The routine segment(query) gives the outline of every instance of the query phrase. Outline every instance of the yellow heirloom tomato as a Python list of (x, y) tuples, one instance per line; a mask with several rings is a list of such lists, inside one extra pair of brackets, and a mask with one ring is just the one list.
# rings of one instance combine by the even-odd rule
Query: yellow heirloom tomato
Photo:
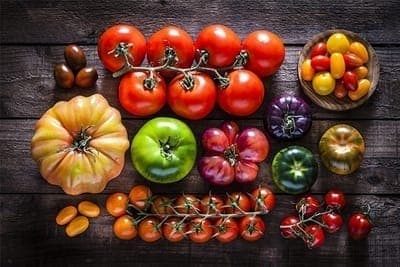
[(320, 72), (315, 75), (312, 80), (312, 85), (313, 89), (317, 94), (322, 95), (328, 95), (333, 92), (336, 84), (335, 80), (330, 72), (326, 71), (327, 72)]
[(60, 186), (67, 194), (76, 195), (83, 193), (97, 193), (102, 192), (108, 182), (119, 175), (124, 165), (125, 159), (125, 153), (129, 146), (127, 132), (121, 121), (121, 117), (119, 111), (109, 106), (107, 100), (99, 94), (95, 94), (89, 97), (77, 96), (67, 102), (62, 100), (45, 112), (41, 118), (37, 121), (31, 143), (32, 158), (37, 162), (41, 175), (51, 184)]

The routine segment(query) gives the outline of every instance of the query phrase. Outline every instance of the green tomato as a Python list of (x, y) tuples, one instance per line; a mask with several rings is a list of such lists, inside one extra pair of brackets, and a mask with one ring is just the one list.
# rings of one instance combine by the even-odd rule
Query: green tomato
[(336, 82), (331, 73), (327, 71), (323, 72), (320, 72), (315, 75), (312, 80), (312, 85), (313, 89), (317, 94), (325, 96), (331, 94), (334, 90), (336, 83)]
[(306, 148), (299, 146), (290, 146), (279, 151), (275, 156), (272, 163), (272, 176), (275, 183), (280, 190), (290, 194), (299, 194), (308, 191), (312, 186), (316, 180), (318, 173), (318, 164), (313, 154)]
[(191, 129), (183, 122), (177, 119), (164, 117), (159, 117), (148, 121), (142, 126), (132, 140), (131, 151), (131, 157), (133, 165), (138, 172), (144, 177), (152, 182), (161, 183), (172, 183), (181, 180), (190, 172), (194, 165), (197, 153), (197, 147), (195, 137)]

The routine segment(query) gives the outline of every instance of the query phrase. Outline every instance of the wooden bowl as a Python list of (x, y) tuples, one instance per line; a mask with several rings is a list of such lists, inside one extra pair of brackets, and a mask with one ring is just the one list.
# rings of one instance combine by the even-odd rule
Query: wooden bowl
[[(379, 72), (380, 66), (375, 51), (370, 44), (355, 33), (350, 31), (338, 29), (324, 31), (314, 36), (308, 41), (300, 53), (298, 64), (298, 74), (300, 82), (304, 92), (313, 102), (321, 107), (329, 110), (342, 111), (352, 109), (358, 107), (368, 100), (375, 90), (379, 79)], [(301, 77), (301, 66), (305, 59), (309, 58), (313, 46), (318, 42), (322, 41), (326, 42), (327, 40), (333, 33), (342, 33), (346, 35), (350, 41), (357, 41), (362, 43), (367, 48), (369, 55), (369, 61), (364, 65), (369, 69), (368, 75), (366, 78), (370, 80), (371, 86), (367, 95), (356, 101), (353, 101), (347, 97), (340, 99), (336, 98), (333, 93), (329, 95), (323, 96), (316, 94), (313, 89), (310, 81), (304, 81)]]

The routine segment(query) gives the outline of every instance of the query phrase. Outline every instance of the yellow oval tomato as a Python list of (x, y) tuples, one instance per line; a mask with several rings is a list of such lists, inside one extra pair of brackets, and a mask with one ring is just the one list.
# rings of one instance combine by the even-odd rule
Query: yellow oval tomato
[(87, 217), (83, 216), (77, 216), (66, 226), (65, 231), (68, 237), (74, 237), (84, 232), (88, 229), (89, 225), (89, 221)]
[(354, 101), (356, 101), (368, 94), (370, 87), (371, 84), (369, 80), (367, 79), (360, 79), (362, 80), (358, 80), (358, 86), (356, 90), (354, 91), (349, 91), (348, 94), (349, 98)]
[(60, 186), (67, 194), (76, 195), (87, 192), (96, 193), (102, 192), (108, 182), (119, 175), (125, 162), (125, 153), (129, 146), (126, 128), (122, 125), (119, 111), (109, 106), (107, 100), (99, 94), (95, 94), (89, 97), (77, 96), (67, 102), (61, 101), (45, 112), (41, 118), (37, 121), (34, 134), (31, 141), (31, 150), (33, 159), (37, 162), (41, 175), (51, 184)]
[(350, 43), (347, 37), (342, 33), (334, 33), (328, 38), (327, 43), (327, 49), (330, 54), (337, 52), (342, 54), (349, 50), (350, 44)]
[(315, 75), (312, 80), (312, 86), (315, 92), (320, 95), (328, 95), (333, 92), (336, 83), (335, 80), (331, 74), (332, 73), (325, 71), (327, 72), (320, 72)]
[(88, 201), (83, 201), (78, 204), (78, 210), (82, 215), (93, 218), (99, 216), (100, 212), (100, 207), (96, 204), (92, 202)]
[(349, 51), (351, 52), (358, 56), (360, 58), (361, 58), (363, 63), (364, 63), (368, 62), (369, 58), (369, 55), (367, 49), (362, 43), (358, 42), (353, 42), (350, 44)]
[(74, 219), (77, 215), (78, 213), (77, 209), (73, 206), (68, 206), (59, 211), (56, 217), (56, 223), (59, 225), (64, 225), (68, 223)]
[(333, 78), (338, 79), (342, 78), (342, 77), (345, 72), (346, 67), (343, 55), (340, 53), (334, 53), (331, 55), (330, 62), (330, 71), (333, 77)]
[(311, 59), (307, 59), (302, 63), (301, 68), (301, 75), (303, 80), (307, 81), (311, 81), (315, 73), (315, 72), (311, 65)]

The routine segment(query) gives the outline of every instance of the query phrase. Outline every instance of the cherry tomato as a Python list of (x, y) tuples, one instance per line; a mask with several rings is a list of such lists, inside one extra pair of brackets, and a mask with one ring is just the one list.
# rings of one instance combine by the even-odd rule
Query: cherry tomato
[(342, 78), (343, 75), (346, 69), (345, 62), (342, 54), (340, 53), (333, 53), (330, 58), (330, 71), (333, 77), (333, 78), (338, 79)]
[(312, 83), (313, 90), (318, 94), (321, 95), (328, 95), (333, 92), (336, 84), (335, 80), (330, 73), (330, 72), (325, 71), (327, 72), (320, 72), (316, 74), (313, 78)]
[(356, 74), (351, 71), (346, 71), (343, 76), (343, 80), (345, 88), (350, 91), (354, 91), (357, 90), (358, 84), (358, 79), (356, 75)]
[(156, 196), (152, 201), (152, 203), (151, 210), (153, 214), (164, 215), (173, 213), (173, 204), (171, 199), (165, 196)]
[(325, 204), (328, 209), (333, 209), (337, 211), (341, 211), (345, 207), (346, 201), (344, 193), (341, 190), (333, 189), (331, 190), (330, 190), (326, 193), (324, 198)]
[(315, 214), (318, 210), (320, 206), (320, 203), (318, 199), (314, 196), (310, 195), (306, 195), (306, 196), (301, 197), (296, 204), (296, 209), (300, 215), (302, 214), (303, 216), (308, 217), (309, 217)]
[(355, 68), (351, 71), (354, 72), (356, 74), (358, 79), (363, 79), (367, 77), (368, 73), (368, 68), (364, 66), (360, 66)]
[(306, 234), (304, 238), (304, 240), (309, 249), (321, 247), (325, 240), (325, 235), (323, 230), (319, 225), (315, 224), (309, 224), (311, 225), (306, 226), (304, 230)]
[(193, 195), (189, 194), (183, 194), (185, 195), (180, 195), (175, 201), (175, 205), (174, 207), (177, 212), (183, 214), (194, 214), (199, 212), (200, 210), (200, 200)]
[(201, 199), (200, 204), (201, 202), (200, 208), (200, 212), (203, 214), (219, 214), (223, 213), (224, 209), (224, 201), (220, 196), (209, 194), (210, 195), (206, 195)]
[(201, 52), (203, 50), (208, 52), (208, 56), (207, 65), (211, 67), (218, 68), (231, 66), (234, 62), (236, 57), (239, 53), (241, 49), (241, 42), (239, 37), (233, 30), (226, 26), (222, 25), (215, 24), (206, 27), (199, 33), (195, 42), (195, 47), (197, 52)]
[(127, 215), (123, 215), (123, 216), (117, 218), (114, 223), (113, 226), (113, 231), (116, 236), (120, 239), (125, 240), (129, 240), (134, 239), (137, 235), (138, 231), (134, 220), (131, 216)]
[(88, 88), (93, 87), (96, 82), (98, 78), (98, 74), (96, 69), (93, 67), (86, 67), (81, 69), (80, 69), (78, 73), (76, 74), (75, 79), (74, 81), (77, 86), (81, 88)]
[(350, 44), (350, 43), (347, 37), (342, 33), (334, 33), (328, 38), (327, 43), (327, 49), (330, 54), (337, 52), (342, 54), (349, 50)]
[(151, 79), (146, 72), (134, 71), (136, 72), (130, 72), (124, 75), (120, 81), (118, 95), (121, 106), (130, 113), (136, 116), (145, 116), (152, 115), (159, 111), (163, 107), (166, 102), (166, 83), (162, 77), (155, 73)]
[(264, 236), (265, 230), (265, 224), (262, 218), (258, 216), (247, 215), (241, 219), (239, 224), (240, 234), (242, 238), (248, 241), (255, 241), (259, 239)]
[(130, 64), (138, 67), (142, 62), (145, 56), (146, 50), (146, 40), (142, 33), (136, 28), (130, 25), (122, 24), (117, 24), (106, 29), (99, 37), (97, 49), (100, 60), (105, 67), (107, 69), (112, 72), (119, 70), (125, 66), (126, 62), (126, 58), (128, 59)]
[(148, 217), (139, 222), (138, 231), (139, 236), (143, 241), (148, 242), (154, 242), (158, 240), (162, 237), (162, 234), (159, 228), (160, 221), (157, 218), (153, 217)]
[(81, 234), (87, 230), (89, 226), (89, 221), (87, 217), (85, 216), (80, 215), (78, 216), (77, 216), (68, 223), (65, 229), (65, 233), (66, 233), (68, 237), (74, 237)]
[(318, 55), (326, 56), (327, 54), (327, 46), (325, 42), (318, 42), (312, 47), (310, 57), (312, 58)]
[(217, 96), (217, 89), (213, 80), (206, 74), (199, 72), (189, 73), (187, 76), (182, 74), (177, 76), (169, 83), (167, 93), (167, 100), (170, 107), (176, 114), (186, 119), (197, 120), (206, 117), (213, 109), (215, 105)]
[(99, 216), (100, 214), (100, 207), (96, 204), (92, 202), (88, 201), (83, 201), (78, 204), (78, 209), (79, 213), (87, 217), (93, 218)]
[(330, 59), (328, 56), (318, 55), (312, 58), (311, 59), (311, 65), (314, 70), (318, 72), (330, 70), (330, 65), (331, 64)]
[(269, 31), (263, 30), (259, 30), (253, 32), (249, 34), (243, 39), (242, 44), (242, 49), (247, 52), (247, 61), (244, 67), (249, 70), (253, 72), (260, 77), (266, 77), (271, 75), (277, 72), (284, 60), (285, 56), (285, 48), (282, 39), (277, 35)]
[(113, 216), (115, 217), (119, 217), (125, 214), (128, 206), (129, 199), (127, 195), (123, 193), (117, 193), (119, 192), (115, 193), (114, 193), (107, 198), (106, 203), (106, 208), (109, 213)]
[(275, 207), (276, 200), (274, 194), (268, 187), (260, 185), (258, 188), (254, 189), (251, 193), (252, 210), (257, 211), (262, 211), (268, 213), (272, 211)]
[(162, 229), (162, 231), (164, 238), (171, 242), (179, 242), (183, 240), (186, 236), (187, 228), (188, 228), (186, 223), (179, 218), (170, 218), (163, 224)]
[(65, 207), (59, 211), (56, 217), (56, 223), (61, 226), (67, 224), (71, 221), (77, 216), (78, 212), (78, 210), (73, 206), (69, 206)]
[(217, 101), (220, 107), (226, 112), (232, 115), (239, 116), (246, 116), (251, 114), (255, 112), (261, 105), (264, 99), (265, 90), (263, 83), (257, 75), (252, 72), (247, 70), (242, 69), (232, 71), (228, 76), (229, 81), (229, 85), (225, 88), (221, 88), (218, 92)]
[(358, 100), (368, 94), (371, 84), (369, 80), (367, 79), (359, 79), (357, 85), (357, 89), (354, 91), (349, 91), (348, 94), (349, 98), (354, 101)]
[(341, 215), (332, 211), (333, 212), (326, 213), (321, 216), (321, 219), (324, 225), (325, 225), (324, 230), (329, 233), (334, 233), (338, 231), (341, 227), (343, 223), (343, 220)]
[(301, 76), (303, 80), (307, 81), (311, 81), (315, 74), (315, 71), (311, 65), (311, 59), (307, 59), (302, 63), (301, 68)]
[(65, 64), (63, 63), (59, 63), (55, 65), (54, 72), (54, 76), (56, 83), (56, 85), (60, 87), (65, 89), (69, 89), (73, 87), (74, 85), (74, 75), (73, 71)]
[(347, 96), (348, 92), (344, 85), (343, 80), (339, 79), (341, 80), (336, 81), (335, 89), (334, 90), (334, 94), (336, 98), (341, 99), (345, 98)]
[(78, 46), (73, 44), (69, 44), (71, 45), (67, 45), (64, 49), (64, 57), (67, 64), (72, 70), (75, 74), (76, 73), (83, 68), (86, 67), (86, 63), (87, 63), (85, 54), (81, 47)]
[(348, 51), (343, 55), (346, 67), (349, 69), (350, 69), (364, 65), (363, 64), (363, 60), (355, 54)]
[(226, 208), (225, 209), (226, 213), (235, 214), (243, 214), (243, 212), (247, 212), (250, 211), (251, 207), (251, 201), (249, 197), (245, 194), (241, 192), (235, 192), (228, 194), (225, 203)]
[(213, 228), (209, 220), (204, 218), (196, 217), (198, 218), (194, 218), (190, 221), (189, 228), (189, 233), (188, 235), (191, 240), (196, 243), (204, 243), (208, 241), (212, 238), (213, 232)]
[(366, 238), (372, 229), (373, 228), (373, 224), (370, 219), (368, 215), (363, 213), (355, 213), (350, 216), (350, 217), (347, 224), (349, 236), (353, 239), (356, 240), (360, 240)]
[(294, 239), (298, 237), (301, 233), (299, 228), (297, 224), (299, 223), (299, 217), (297, 216), (292, 215), (288, 215), (281, 221), (280, 226), (280, 231), (282, 236), (287, 239)]
[(135, 185), (130, 191), (129, 196), (129, 200), (132, 205), (137, 209), (143, 211), (150, 207), (152, 193), (149, 187), (144, 185)]
[(352, 53), (358, 56), (362, 61), (364, 63), (368, 62), (369, 58), (369, 56), (368, 52), (366, 48), (362, 43), (358, 42), (353, 42), (350, 44), (349, 51)]
[(237, 222), (234, 218), (230, 218), (226, 217), (227, 218), (220, 218), (215, 224), (215, 228), (216, 232), (215, 236), (218, 241), (222, 243), (228, 243), (236, 239), (239, 235), (239, 226)]

